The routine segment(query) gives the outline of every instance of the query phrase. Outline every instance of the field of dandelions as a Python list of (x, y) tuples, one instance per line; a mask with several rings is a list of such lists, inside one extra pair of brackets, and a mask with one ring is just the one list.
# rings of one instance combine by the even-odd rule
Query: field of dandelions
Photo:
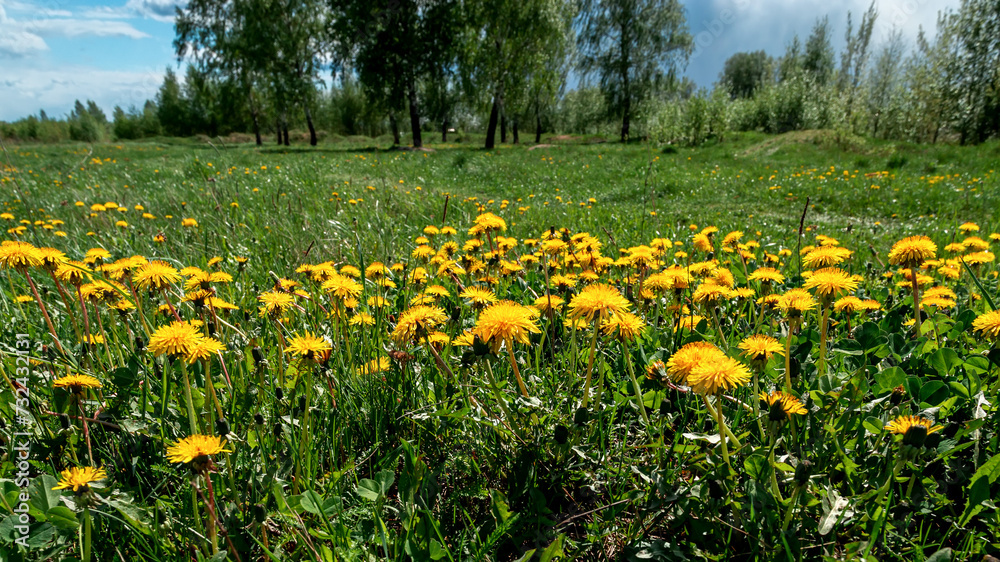
[(0, 339), (0, 560), (162, 561), (397, 560), (977, 560), (1000, 555), (999, 318), (996, 248), (1000, 241), (997, 147), (874, 147), (864, 152), (798, 145), (756, 147), (752, 135), (711, 149), (681, 150), (614, 144), (507, 147), (488, 152), (456, 145), (404, 152), (350, 144), (287, 151), (210, 145), (8, 146), (0, 166), (0, 309), (4, 317)]

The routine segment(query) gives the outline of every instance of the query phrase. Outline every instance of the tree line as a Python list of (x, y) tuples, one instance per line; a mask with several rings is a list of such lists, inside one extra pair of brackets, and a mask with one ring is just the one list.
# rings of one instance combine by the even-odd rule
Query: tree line
[(539, 143), (543, 132), (613, 135), (624, 141), (636, 137), (694, 145), (736, 131), (756, 130), (775, 133), (804, 129), (833, 129), (872, 137), (930, 142), (946, 139), (973, 144), (1000, 135), (1000, 4), (994, 0), (963, 0), (957, 9), (941, 13), (933, 37), (923, 29), (910, 49), (897, 29), (876, 45), (873, 34), (879, 16), (874, 3), (856, 20), (848, 13), (842, 52), (833, 49), (834, 30), (828, 18), (819, 18), (804, 42), (796, 36), (777, 58), (761, 50), (731, 55), (712, 89), (698, 89), (683, 73), (695, 45), (679, 0), (191, 0), (177, 13), (174, 47), (179, 60), (188, 62), (183, 79), (169, 68), (157, 96), (140, 108), (116, 108), (110, 121), (93, 102), (78, 103), (64, 122), (35, 116), (0, 126), (3, 135), (44, 140), (65, 135), (78, 140), (251, 133), (258, 145), (270, 134), (281, 144), (290, 144), (290, 130), (298, 130), (315, 146), (323, 134), (378, 136), (391, 133), (394, 143), (422, 147), (425, 135), (474, 131), (485, 136), (484, 146), (519, 141), (521, 131), (530, 131)]

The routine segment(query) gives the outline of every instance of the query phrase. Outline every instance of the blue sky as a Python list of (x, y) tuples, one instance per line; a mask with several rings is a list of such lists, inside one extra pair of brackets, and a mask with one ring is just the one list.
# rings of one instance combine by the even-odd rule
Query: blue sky
[[(0, 0), (0, 120), (13, 120), (44, 109), (50, 116), (62, 116), (69, 112), (75, 99), (93, 99), (109, 113), (115, 105), (138, 106), (155, 96), (167, 66), (177, 66), (172, 44), (174, 34), (172, 18), (174, 6), (187, 0), (120, 0), (111, 4), (95, 0)], [(725, 60), (734, 52), (763, 49), (773, 56), (779, 56), (794, 35), (807, 36), (817, 16), (829, 15), (838, 51), (842, 44), (847, 12), (852, 11), (857, 19), (867, 7), (870, 0), (682, 0), (697, 47), (685, 73), (701, 86), (709, 87), (716, 80)], [(933, 32), (939, 10), (958, 7), (958, 0), (877, 0), (880, 16), (874, 32), (876, 44), (897, 26), (912, 43), (920, 26)]]

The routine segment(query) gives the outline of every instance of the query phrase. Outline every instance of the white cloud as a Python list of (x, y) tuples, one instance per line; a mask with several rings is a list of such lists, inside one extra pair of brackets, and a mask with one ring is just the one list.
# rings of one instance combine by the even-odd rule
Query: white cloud
[(0, 60), (30, 57), (50, 50), (44, 38), (119, 37), (133, 39), (145, 39), (151, 36), (137, 29), (127, 22), (110, 19), (97, 19), (85, 16), (75, 18), (70, 11), (55, 7), (38, 6), (24, 2), (0, 0)]
[(187, 5), (187, 0), (128, 0), (125, 6), (125, 10), (138, 16), (163, 21), (172, 22), (175, 18), (177, 6), (182, 8)]
[[(49, 47), (41, 37), (33, 33), (22, 30), (11, 29), (5, 29), (0, 35), (0, 59), (5, 58), (19, 58), (32, 55), (41, 52), (49, 50)], [(0, 22), (6, 28), (8, 24), (1, 19)]]
[[(839, 66), (839, 51), (843, 47), (847, 13), (851, 12), (855, 31), (871, 0), (845, 0), (838, 2), (826, 0), (683, 0), (687, 10), (689, 28), (694, 38), (696, 49), (686, 72), (700, 85), (708, 86), (716, 80), (725, 60), (735, 52), (762, 50), (775, 57), (780, 57), (795, 35), (804, 43), (818, 17), (828, 16), (831, 29), (831, 40), (837, 55), (836, 62)], [(947, 8), (958, 9), (959, 0), (876, 0), (877, 18), (872, 39), (875, 49), (897, 27), (902, 33), (904, 38), (912, 43), (921, 27), (932, 37), (935, 32), (938, 12)]]
[(17, 78), (0, 81), (0, 97), (4, 102), (0, 107), (0, 120), (16, 120), (44, 109), (52, 117), (61, 117), (70, 111), (75, 100), (93, 99), (109, 116), (115, 104), (127, 108), (132, 105), (139, 107), (148, 99), (153, 99), (158, 91), (163, 79), (163, 70), (129, 71), (107, 70), (84, 66), (70, 65), (39, 69), (26, 62), (14, 64), (10, 76)]
[(44, 37), (61, 37), (74, 38), (86, 36), (107, 37), (125, 37), (135, 39), (149, 38), (149, 35), (122, 21), (87, 19), (40, 19), (25, 24), (24, 28), (28, 31)]

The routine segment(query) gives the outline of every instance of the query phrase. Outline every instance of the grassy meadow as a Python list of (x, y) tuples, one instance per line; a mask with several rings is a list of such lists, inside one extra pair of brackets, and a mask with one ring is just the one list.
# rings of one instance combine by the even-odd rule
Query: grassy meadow
[[(292, 148), (184, 141), (89, 145), (8, 145), (0, 157), (3, 333), (0, 339), (0, 560), (632, 560), (977, 560), (1000, 555), (1000, 447), (997, 265), (992, 244), (1000, 243), (1000, 146), (904, 145), (808, 131), (776, 136), (741, 134), (695, 149), (559, 138), (484, 152), (470, 138), (413, 152), (358, 137)], [(26, 470), (19, 447), (30, 441)]]

